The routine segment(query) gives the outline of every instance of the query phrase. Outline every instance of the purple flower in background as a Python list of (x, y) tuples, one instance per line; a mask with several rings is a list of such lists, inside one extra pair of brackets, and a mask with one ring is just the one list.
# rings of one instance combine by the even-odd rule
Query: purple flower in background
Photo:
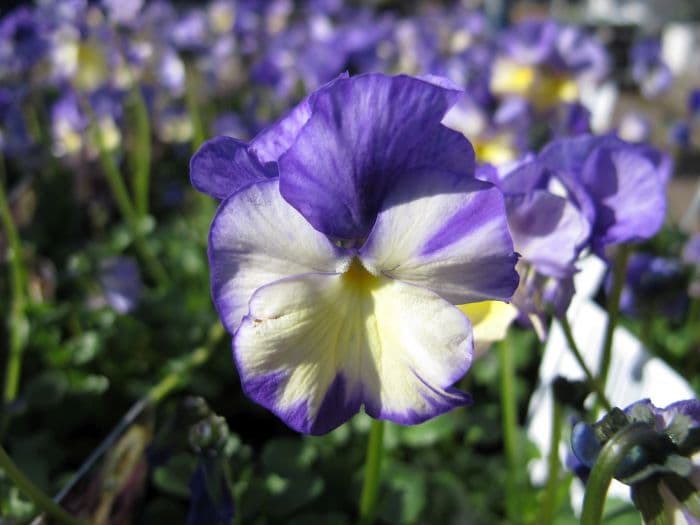
[(8, 73), (19, 74), (24, 72), (37, 63), (47, 52), (49, 43), (46, 37), (47, 28), (42, 18), (33, 11), (25, 7), (19, 7), (4, 16), (0, 22), (0, 78)]
[(648, 400), (641, 400), (622, 410), (615, 408), (596, 424), (576, 423), (572, 432), (572, 449), (576, 459), (568, 462), (575, 472), (586, 479), (603, 447), (617, 432), (631, 424), (646, 425), (655, 437), (633, 447), (623, 459), (615, 473), (616, 479), (631, 486), (632, 500), (641, 513), (644, 523), (648, 525), (666, 524), (675, 525), (700, 523), (700, 466), (694, 464), (692, 458), (700, 449), (697, 437), (700, 430), (700, 402), (692, 399), (676, 402), (662, 409), (656, 407)]
[(658, 38), (644, 38), (635, 44), (630, 51), (630, 57), (632, 76), (633, 80), (638, 84), (642, 95), (648, 98), (653, 98), (661, 94), (669, 88), (673, 79), (671, 71), (667, 64), (663, 60), (661, 53), (661, 44)]
[(578, 137), (556, 140), (544, 148), (537, 158), (537, 165), (528, 177), (535, 186), (548, 184), (554, 177), (564, 186), (573, 202), (579, 207), (591, 224), (591, 245), (599, 253), (605, 246), (648, 239), (656, 233), (663, 223), (666, 210), (666, 199), (665, 188), (671, 173), (671, 162), (668, 156), (648, 146), (631, 144), (611, 135), (603, 136), (582, 135)]
[(106, 10), (110, 21), (116, 24), (130, 25), (137, 22), (145, 0), (102, 0), (102, 3)]
[(7, 156), (20, 156), (28, 150), (34, 142), (29, 133), (21, 109), (21, 94), (14, 90), (0, 88), (0, 152)]
[(100, 261), (99, 268), (99, 280), (102, 287), (106, 302), (117, 312), (123, 314), (133, 311), (136, 307), (142, 295), (143, 287), (138, 266), (135, 260), (129, 257), (122, 257), (114, 256)]
[(205, 13), (199, 10), (193, 10), (175, 20), (170, 30), (170, 38), (172, 43), (177, 49), (194, 52), (203, 50), (206, 46), (208, 33), (208, 25)]
[(533, 184), (533, 175), (537, 176), (539, 167), (535, 158), (530, 157), (513, 166), (497, 170), (487, 165), (478, 170), (478, 177), (497, 183), (505, 197), (508, 223), (514, 243), (514, 248), (522, 257), (517, 264), (520, 277), (520, 284), (513, 298), (513, 304), (519, 309), (521, 321), (532, 324), (541, 339), (545, 337), (546, 319), (552, 309), (558, 315), (564, 315), (573, 295), (572, 277), (576, 270), (575, 264), (590, 235), (590, 226), (586, 218), (570, 200), (549, 191), (545, 186)]
[[(661, 312), (673, 318), (679, 318), (684, 312), (687, 305), (687, 299), (685, 292), (687, 280), (679, 260), (656, 256), (646, 253), (635, 253), (630, 257), (625, 276), (625, 280), (620, 303), (620, 309), (628, 315), (636, 317), (645, 314), (652, 314)], [(609, 289), (612, 285), (612, 276), (608, 275), (605, 286)]]
[(418, 423), (471, 400), (452, 386), (469, 368), (473, 345), (469, 320), (453, 305), (489, 299), (508, 300), (517, 285), (514, 255), (501, 193), (490, 184), (473, 178), (473, 150), (462, 136), (439, 123), (447, 110), (461, 96), (459, 91), (421, 79), (372, 74), (338, 79), (311, 95), (290, 114), (246, 144), (224, 137), (207, 142), (192, 159), (191, 172), (194, 187), (223, 200), (213, 221), (209, 239), (212, 295), (223, 324), (234, 335), (233, 350), (245, 393), (297, 430), (320, 435), (342, 424), (363, 406), (370, 416), (407, 424)]

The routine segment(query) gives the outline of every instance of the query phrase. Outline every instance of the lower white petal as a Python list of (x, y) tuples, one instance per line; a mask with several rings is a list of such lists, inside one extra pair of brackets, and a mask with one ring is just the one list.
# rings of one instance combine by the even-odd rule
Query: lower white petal
[(245, 391), (252, 398), (275, 413), (294, 429), (311, 434), (325, 433), (340, 425), (356, 413), (363, 404), (369, 415), (402, 423), (418, 423), (469, 401), (469, 397), (451, 387), (469, 368), (472, 350), (470, 322), (458, 309), (430, 291), (383, 277), (373, 277), (356, 263), (343, 275), (308, 274), (282, 280), (259, 289), (251, 299), (250, 310), (234, 338), (234, 351)]

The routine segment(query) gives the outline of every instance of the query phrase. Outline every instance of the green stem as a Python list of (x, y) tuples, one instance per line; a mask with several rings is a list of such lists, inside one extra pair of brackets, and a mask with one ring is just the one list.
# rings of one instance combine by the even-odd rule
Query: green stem
[(538, 524), (546, 525), (553, 523), (554, 517), (556, 512), (557, 500), (560, 484), (559, 473), (560, 475), (559, 446), (561, 439), (563, 423), (562, 420), (562, 408), (553, 395), (552, 427), (550, 448), (548, 459), (548, 475), (545, 487), (544, 496)]
[(193, 133), (192, 136), (192, 150), (194, 153), (206, 139), (206, 134), (198, 98), (199, 81), (195, 66), (190, 62), (186, 62), (186, 72), (185, 99), (187, 110), (191, 120)]
[(517, 405), (515, 393), (515, 369), (512, 346), (507, 339), (499, 345), (502, 420), (503, 436), (507, 465), (505, 494), (506, 512), (509, 522), (514, 523), (518, 521), (519, 512), (516, 497), (516, 475), (520, 464), (519, 451), (517, 440)]
[[(15, 400), (19, 387), (21, 372), (22, 356), (28, 332), (25, 310), (27, 301), (26, 292), (27, 277), (23, 262), (23, 253), (22, 246), (18, 231), (12, 215), (6, 188), (6, 183), (4, 158), (0, 154), (0, 217), (7, 241), (7, 255), (10, 272), (11, 290), (11, 296), (7, 324), (9, 339), (3, 395), (3, 406), (5, 407)], [(0, 438), (9, 420), (4, 409), (0, 426)]]
[(589, 369), (584, 360), (576, 342), (573, 336), (572, 329), (567, 317), (566, 315), (559, 319), (569, 347), (573, 354), (577, 362), (584, 373), (590, 386), (596, 394), (598, 400), (608, 411), (612, 409), (612, 407), (604, 392), (602, 385)]
[(134, 131), (131, 145), (133, 177), (133, 190), (136, 211), (141, 218), (148, 216), (149, 204), (150, 170), (151, 154), (151, 130), (147, 108), (139, 85), (135, 85), (130, 96), (130, 113)]
[[(604, 388), (606, 384), (611, 363), (614, 332), (618, 321), (620, 300), (624, 283), (627, 262), (630, 254), (630, 250), (628, 245), (621, 245), (616, 259), (613, 271), (613, 282), (607, 306), (608, 316), (608, 323), (606, 329), (598, 376), (599, 384)], [(598, 398), (597, 404), (602, 403), (602, 399)]]
[[(687, 325), (692, 326), (697, 326), (700, 322), (700, 297), (694, 297), (691, 301), (689, 308), (687, 320)], [(697, 338), (700, 338), (700, 334), (698, 334)]]
[(580, 523), (584, 525), (602, 525), (603, 513), (608, 489), (619, 464), (634, 446), (641, 445), (648, 443), (653, 445), (659, 436), (645, 423), (633, 423), (615, 434), (605, 445), (601, 451), (594, 465), (587, 482)]
[(52, 517), (57, 521), (66, 525), (80, 525), (80, 521), (73, 517), (50, 498), (19, 470), (2, 446), (0, 446), (0, 467), (15, 484), (23, 494), (33, 501), (37, 506)]
[(214, 349), (225, 333), (221, 324), (217, 322), (210, 330), (205, 344), (197, 348), (182, 361), (177, 361), (177, 366), (170, 366), (171, 370), (157, 383), (151, 387), (145, 395), (136, 402), (132, 406), (107, 436), (80, 467), (69, 481), (55, 497), (55, 501), (60, 502), (72, 488), (92, 467), (105, 452), (119, 437), (140, 415), (146, 408), (155, 406), (174, 391), (187, 383), (189, 372), (206, 362), (211, 355)]
[(364, 482), (361, 495), (359, 512), (360, 518), (361, 525), (370, 525), (374, 522), (381, 476), (381, 465), (384, 453), (383, 446), (384, 422), (381, 420), (373, 419), (371, 425), (368, 441), (367, 457), (365, 467)]
[(117, 206), (134, 240), (134, 245), (151, 277), (161, 289), (167, 287), (169, 279), (161, 263), (154, 255), (144, 237), (140, 218), (132, 203), (125, 183), (111, 153), (108, 149), (95, 115), (86, 97), (83, 101), (84, 108), (89, 117), (91, 134), (95, 139), (98, 149), (100, 163)]

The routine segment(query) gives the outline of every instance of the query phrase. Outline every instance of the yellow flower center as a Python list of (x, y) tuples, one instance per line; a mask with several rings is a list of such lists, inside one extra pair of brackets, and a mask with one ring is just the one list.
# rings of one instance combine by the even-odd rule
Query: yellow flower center
[(373, 275), (364, 268), (358, 258), (354, 258), (348, 270), (343, 275), (343, 281), (348, 287), (357, 291), (371, 291), (377, 288), (380, 284), (380, 278)]

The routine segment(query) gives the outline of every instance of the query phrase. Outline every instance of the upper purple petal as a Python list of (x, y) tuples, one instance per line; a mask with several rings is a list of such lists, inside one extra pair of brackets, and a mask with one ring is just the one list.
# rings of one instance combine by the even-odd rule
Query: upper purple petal
[(204, 143), (192, 157), (190, 163), (190, 176), (192, 185), (198, 190), (220, 200), (224, 199), (248, 184), (266, 179), (277, 175), (276, 166), (272, 165), (263, 165), (244, 142), (227, 136), (218, 136)]
[(340, 79), (316, 96), (313, 103), (313, 113), (299, 134), (296, 141), (280, 159), (280, 190), (285, 198), (318, 230), (332, 237), (347, 239), (364, 239), (373, 225), (380, 205), (389, 190), (412, 172), (431, 168), (469, 175), (473, 173), (474, 160), (472, 147), (462, 135), (441, 125), (440, 121), (446, 112), (459, 98), (461, 92), (408, 76), (389, 77), (379, 74), (369, 74), (347, 79)]
[(285, 153), (295, 141), (299, 133), (310, 118), (315, 98), (324, 91), (340, 80), (348, 78), (348, 73), (343, 73), (312, 93), (277, 122), (262, 131), (252, 140), (250, 145), (251, 149), (262, 163), (277, 162), (281, 155)]

